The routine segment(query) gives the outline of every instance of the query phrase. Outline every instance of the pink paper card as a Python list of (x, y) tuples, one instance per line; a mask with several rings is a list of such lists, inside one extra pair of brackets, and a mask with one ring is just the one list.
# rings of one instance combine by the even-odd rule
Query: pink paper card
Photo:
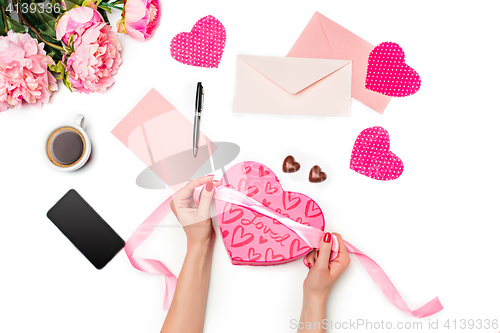
[[(193, 174), (206, 163), (216, 148), (204, 134), (200, 132), (199, 146), (207, 149), (200, 149), (196, 157), (191, 153), (193, 148), (193, 124), (162, 96), (154, 88), (142, 99), (112, 131), (113, 135), (127, 147), (159, 177), (174, 190), (180, 187), (182, 182), (178, 182), (178, 179), (188, 177), (184, 180), (190, 179), (186, 169)], [(169, 162), (175, 160), (175, 163)]]

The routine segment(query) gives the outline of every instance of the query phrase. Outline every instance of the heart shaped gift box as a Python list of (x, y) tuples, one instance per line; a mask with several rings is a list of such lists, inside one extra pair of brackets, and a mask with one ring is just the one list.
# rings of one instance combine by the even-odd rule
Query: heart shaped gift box
[[(225, 247), (232, 263), (238, 265), (271, 265), (284, 263), (292, 261), (308, 253), (312, 249), (299, 235), (281, 223), (274, 219), (242, 206), (227, 202), (216, 200), (216, 207), (218, 223)], [(219, 185), (235, 189), (267, 207), (293, 220), (297, 223), (315, 228), (324, 231), (325, 222), (322, 211), (316, 202), (304, 194), (288, 191), (284, 191), (278, 179), (271, 169), (260, 163), (247, 161), (235, 165), (228, 169)]]

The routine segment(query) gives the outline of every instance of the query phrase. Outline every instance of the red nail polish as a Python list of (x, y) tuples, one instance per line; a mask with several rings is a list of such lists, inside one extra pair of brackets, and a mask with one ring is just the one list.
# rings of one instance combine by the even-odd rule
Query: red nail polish
[(331, 234), (329, 233), (325, 233), (324, 238), (323, 237), (324, 242), (329, 243), (330, 243), (331, 239)]
[(205, 187), (206, 191), (211, 192), (213, 188), (213, 184), (211, 181), (207, 183)]

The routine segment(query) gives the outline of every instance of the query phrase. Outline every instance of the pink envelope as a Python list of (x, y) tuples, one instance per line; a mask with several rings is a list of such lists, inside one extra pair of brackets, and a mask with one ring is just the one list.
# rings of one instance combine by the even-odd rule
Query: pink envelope
[(375, 46), (319, 13), (316, 12), (286, 57), (330, 59), (345, 59), (352, 60), (353, 71), (352, 74), (352, 97), (381, 114), (382, 114), (390, 101), (391, 97), (366, 89), (365, 84), (369, 55)]
[(317, 59), (238, 55), (236, 65), (236, 76), (233, 112), (240, 113), (262, 113), (308, 115), (345, 116), (350, 116), (352, 62), (348, 60)]

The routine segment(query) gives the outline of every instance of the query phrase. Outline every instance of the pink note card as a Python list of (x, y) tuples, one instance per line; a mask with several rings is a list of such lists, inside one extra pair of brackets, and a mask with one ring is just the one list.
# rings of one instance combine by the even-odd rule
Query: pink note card
[[(195, 158), (192, 153), (193, 145), (193, 123), (181, 114), (173, 105), (153, 88), (148, 93), (120, 122), (111, 132), (119, 140), (160, 177), (168, 185), (174, 189), (173, 185), (180, 187), (177, 182), (180, 176), (184, 177), (187, 169), (196, 171), (207, 161), (216, 149), (213, 144), (209, 145), (210, 141), (204, 134), (200, 132), (199, 147), (208, 147), (207, 154), (202, 153), (206, 150), (201, 150)], [(175, 160), (175, 164), (170, 161)]]

